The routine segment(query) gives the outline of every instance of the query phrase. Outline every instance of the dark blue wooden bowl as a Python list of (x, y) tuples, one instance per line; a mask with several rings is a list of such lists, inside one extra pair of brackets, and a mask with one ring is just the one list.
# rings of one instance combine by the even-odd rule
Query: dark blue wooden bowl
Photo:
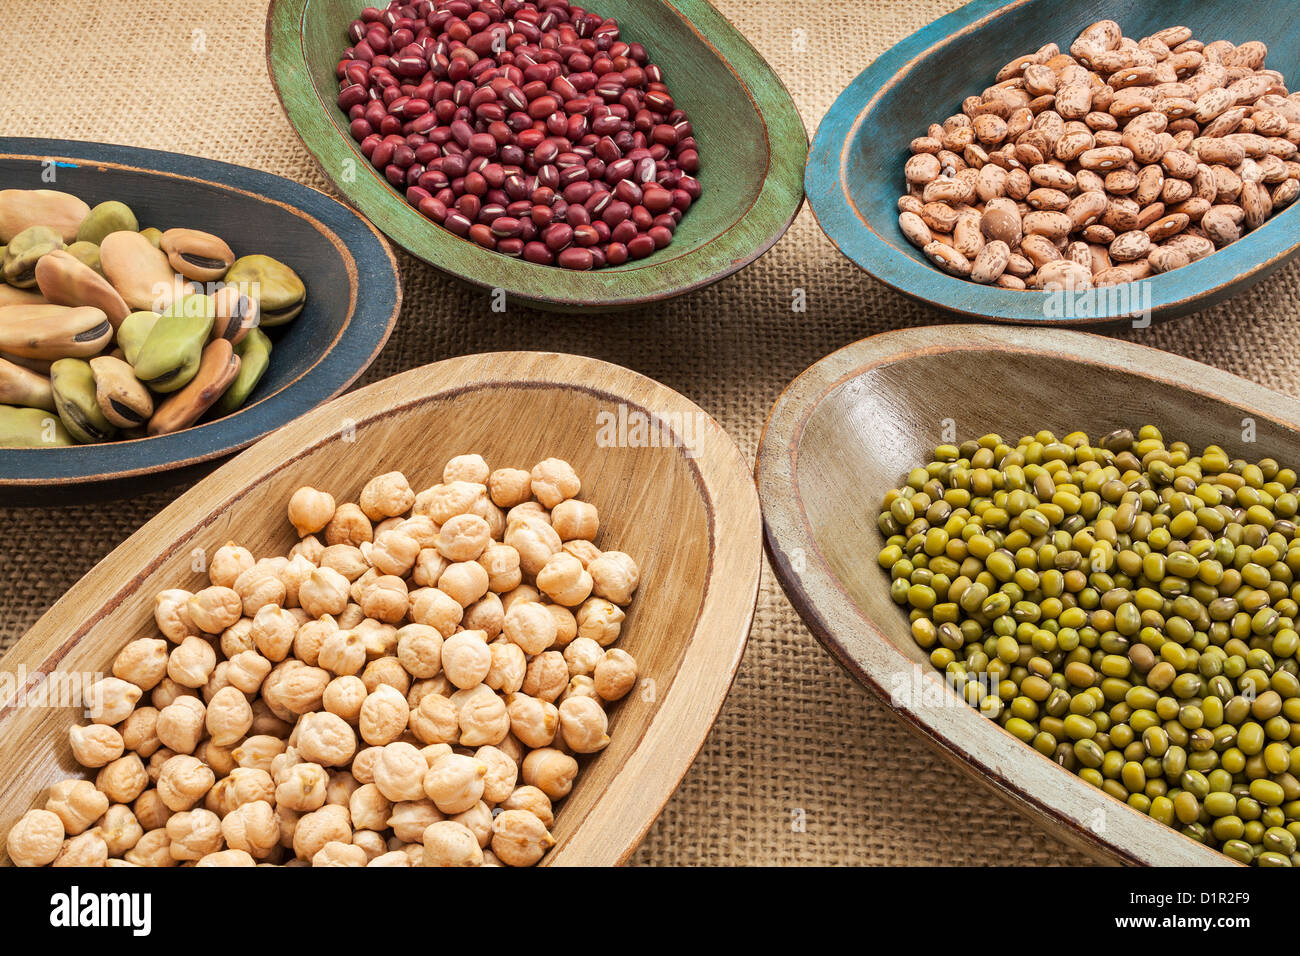
[(816, 132), (805, 177), (806, 195), (823, 231), (845, 255), (881, 282), (907, 295), (953, 313), (998, 322), (1077, 325), (1128, 319), (1137, 306), (1151, 318), (1171, 318), (1216, 304), (1262, 280), (1300, 249), (1300, 213), (1290, 208), (1219, 252), (1181, 269), (1082, 298), (992, 288), (948, 276), (929, 263), (900, 233), (896, 203), (904, 188), (903, 168), (911, 139), (924, 134), (927, 126), (960, 111), (962, 100), (990, 86), (997, 71), (1015, 57), (1053, 41), (1066, 50), (1085, 26), (1100, 19), (1115, 19), (1129, 37), (1140, 38), (1167, 26), (1187, 25), (1199, 40), (1262, 41), (1269, 47), (1268, 67), (1282, 71), (1291, 90), (1300, 85), (1300, 4), (1290, 0), (1243, 3), (1238, 0), (1199, 0), (1195, 3), (1160, 0), (1089, 0), (1067, 4), (1056, 0), (976, 0), (903, 40), (861, 73), (837, 99)]
[(342, 392), (371, 364), (389, 337), (400, 309), (401, 293), (396, 263), (390, 245), (372, 225), (348, 207), (314, 189), (271, 174), (221, 162), (159, 151), (96, 143), (0, 137), (0, 188), (54, 188), (75, 194), (91, 205), (113, 198), (130, 204), (144, 227), (195, 227), (223, 236), (238, 255), (260, 253), (285, 261), (301, 276), (309, 292), (305, 309), (291, 324), (267, 331), (274, 343), (270, 367), (245, 406), (229, 416), (207, 419), (177, 434), (75, 447), (0, 450), (0, 504), (68, 504), (138, 494), (141, 490), (193, 478), (222, 459)]

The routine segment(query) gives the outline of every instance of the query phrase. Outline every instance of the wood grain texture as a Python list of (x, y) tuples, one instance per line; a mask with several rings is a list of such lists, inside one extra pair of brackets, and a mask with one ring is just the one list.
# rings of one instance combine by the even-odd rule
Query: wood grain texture
[[(959, 315), (1001, 322), (1078, 326), (1127, 318), (1134, 298), (1115, 295), (1064, 310), (1048, 306), (1049, 293), (992, 288), (943, 274), (901, 235), (896, 202), (903, 191), (903, 166), (910, 153), (908, 144), (931, 124), (959, 112), (963, 99), (988, 87), (999, 69), (1014, 58), (1054, 41), (1066, 50), (1085, 26), (1100, 19), (1116, 19), (1127, 36), (1139, 38), (1171, 25), (1186, 24), (1199, 40), (1264, 41), (1269, 49), (1267, 67), (1282, 71), (1292, 90), (1300, 83), (1300, 5), (1289, 3), (1242, 4), (1236, 0), (1203, 0), (1194, 4), (1162, 0), (1083, 0), (1065, 5), (1056, 0), (977, 0), (917, 31), (878, 58), (843, 91), (820, 124), (811, 148), (805, 182), (809, 204), (827, 236), (847, 257), (883, 283), (918, 300)], [(1217, 304), (1266, 278), (1300, 249), (1299, 212), (1288, 208), (1253, 232), (1203, 260), (1132, 285), (1155, 319), (1169, 319)]]
[[(188, 479), (287, 422), (341, 393), (369, 367), (389, 338), (401, 306), (401, 287), (391, 247), (377, 230), (348, 207), (314, 189), (274, 175), (221, 162), (161, 151), (93, 143), (36, 139), (0, 138), (0, 188), (56, 188), (75, 194), (93, 206), (112, 198), (129, 204), (144, 227), (198, 227), (222, 236), (238, 255), (266, 254), (297, 270), (308, 290), (307, 305), (294, 322), (268, 331), (274, 345), (269, 368), (243, 408), (221, 418), (208, 416), (194, 427), (169, 435), (75, 447), (0, 449), (0, 505), (67, 504), (138, 494), (143, 490)], [(47, 162), (54, 162), (55, 183), (42, 181)]]
[(1082, 333), (1054, 330), (947, 325), (889, 332), (854, 343), (818, 362), (794, 381), (775, 404), (760, 444), (757, 473), (768, 552), (782, 587), (812, 631), (845, 668), (959, 767), (997, 790), (1018, 809), (1091, 857), (1108, 862), (1160, 865), (1230, 865), (1232, 861), (1108, 796), (1024, 744), (961, 700), (912, 640), (906, 615), (893, 602), (875, 556), (884, 543), (876, 524), (881, 499), (942, 443), (946, 419), (955, 422), (958, 442), (994, 431), (1011, 440), (1046, 428), (1060, 434), (1082, 429), (1095, 439), (1117, 428), (1155, 424), (1169, 441), (1184, 440), (1196, 449), (1218, 442), (1234, 457), (1274, 457), (1287, 466), (1300, 462), (1300, 402), (1219, 370), (1146, 347)]
[[(245, 452), (190, 490), (108, 556), (38, 621), (4, 658), (8, 673), (26, 667), (30, 695), (54, 672), (107, 672), (117, 649), (136, 637), (156, 636), (152, 597), (164, 588), (201, 586), (207, 579), (191, 569), (196, 548), (208, 554), (232, 539), (261, 556), (284, 554), (297, 540), (283, 510), (292, 491), (305, 483), (331, 492), (339, 502), (355, 499), (370, 476), (401, 469), (417, 490), (439, 482), (444, 461), (457, 454), (481, 452), (492, 467), (525, 467), (552, 455), (570, 460), (584, 482), (580, 497), (597, 505), (602, 522), (596, 545), (628, 552), (642, 567), (642, 578), (618, 644), (638, 659), (640, 686), (611, 709), (611, 745), (585, 764), (573, 791), (560, 806), (549, 864), (608, 865), (625, 861), (656, 817), (697, 754), (735, 675), (753, 618), (761, 564), (761, 533), (757, 495), (745, 461), (729, 436), (696, 406), (663, 385), (621, 367), (585, 358), (547, 353), (487, 353), (440, 362), (377, 383), (315, 411)], [(0, 704), (0, 830), (4, 830), (56, 780), (80, 772), (69, 754), (67, 729), (81, 719), (77, 710), (16, 706), (12, 692)], [(619, 414), (620, 406), (670, 426), (668, 446), (608, 447), (601, 413)]]
[(620, 21), (624, 39), (641, 42), (664, 71), (674, 102), (687, 111), (700, 145), (702, 198), (688, 211), (669, 246), (642, 260), (583, 274), (511, 259), (455, 235), (426, 219), (371, 165), (349, 133), (346, 114), (335, 105), (339, 86), (334, 71), (347, 42), (347, 27), (364, 5), (358, 0), (274, 0), (267, 21), (269, 70), (287, 115), (326, 178), (399, 245), (430, 265), (485, 289), (503, 288), (516, 301), (550, 309), (604, 311), (657, 301), (705, 286), (741, 269), (767, 251), (785, 232), (802, 202), (808, 138), (792, 98), (770, 67), (734, 27), (704, 0), (602, 0), (592, 10)]

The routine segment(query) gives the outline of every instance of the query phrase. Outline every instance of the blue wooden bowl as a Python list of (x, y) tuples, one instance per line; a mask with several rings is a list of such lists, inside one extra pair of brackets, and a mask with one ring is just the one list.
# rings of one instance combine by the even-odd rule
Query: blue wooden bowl
[(225, 163), (160, 151), (94, 143), (0, 137), (0, 188), (51, 188), (73, 193), (91, 205), (113, 198), (131, 205), (143, 227), (195, 227), (223, 236), (238, 255), (260, 253), (283, 261), (299, 273), (309, 291), (305, 309), (291, 324), (267, 330), (274, 343), (270, 366), (247, 403), (234, 413), (173, 434), (92, 445), (27, 449), (0, 449), (0, 504), (73, 504), (140, 493), (144, 489), (191, 479), (220, 460), (342, 392), (369, 367), (389, 337), (400, 307), (401, 293), (395, 258), (383, 235), (351, 209), (316, 190), (277, 176)]
[(1065, 51), (1085, 26), (1100, 19), (1114, 19), (1129, 37), (1140, 38), (1167, 26), (1188, 25), (1198, 40), (1264, 41), (1269, 49), (1267, 67), (1282, 71), (1292, 89), (1300, 83), (1300, 3), (1202, 0), (1194, 4), (1164, 0), (1096, 0), (1068, 5), (1055, 0), (976, 0), (903, 40), (862, 72), (836, 100), (815, 134), (805, 178), (806, 195), (823, 231), (844, 254), (878, 280), (911, 297), (953, 313), (997, 322), (1080, 325), (1133, 318), (1134, 323), (1175, 317), (1219, 303), (1264, 279), (1300, 249), (1300, 213), (1287, 209), (1235, 243), (1191, 265), (1144, 280), (1082, 296), (992, 288), (943, 274), (903, 237), (898, 225), (897, 200), (904, 191), (903, 168), (912, 138), (924, 135), (928, 126), (960, 111), (962, 100), (992, 85), (997, 71), (1015, 57), (1054, 41)]

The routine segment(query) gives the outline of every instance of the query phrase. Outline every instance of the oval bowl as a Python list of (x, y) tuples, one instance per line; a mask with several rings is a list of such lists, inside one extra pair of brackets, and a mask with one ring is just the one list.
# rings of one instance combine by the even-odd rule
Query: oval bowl
[[(7, 673), (28, 674), (28, 694), (55, 686), (49, 675), (107, 671), (118, 649), (133, 638), (156, 635), (152, 596), (162, 588), (200, 586), (207, 578), (191, 570), (197, 548), (211, 552), (233, 538), (260, 556), (283, 554), (298, 540), (283, 512), (291, 492), (306, 483), (353, 502), (372, 475), (402, 469), (416, 489), (438, 483), (445, 460), (458, 453), (481, 452), (493, 467), (524, 466), (553, 455), (569, 459), (585, 482), (581, 497), (597, 505), (602, 525), (596, 544), (629, 552), (642, 566), (641, 582), (618, 644), (638, 659), (639, 687), (610, 710), (612, 744), (585, 763), (572, 792), (560, 806), (549, 864), (609, 865), (625, 861), (659, 813), (701, 747), (732, 682), (747, 640), (757, 595), (762, 552), (758, 499), (747, 465), (733, 441), (710, 417), (677, 393), (632, 371), (591, 359), (545, 353), (515, 352), (477, 355), (440, 362), (376, 383), (318, 409), (246, 451), (180, 497), (108, 556), (54, 605), (5, 656)], [(0, 683), (0, 828), (7, 828), (55, 780), (80, 772), (69, 754), (68, 728), (79, 715), (73, 708), (15, 707), (15, 688)], [(660, 423), (657, 442), (638, 441), (626, 426), (640, 414)]]
[(1297, 213), (1288, 208), (1235, 243), (1187, 267), (1091, 295), (1004, 290), (950, 277), (933, 266), (900, 233), (897, 206), (911, 139), (924, 134), (926, 127), (960, 111), (962, 99), (991, 85), (996, 72), (1013, 58), (1055, 40), (1066, 50), (1083, 28), (1099, 19), (1116, 19), (1128, 36), (1138, 38), (1170, 25), (1187, 24), (1198, 39), (1263, 40), (1269, 47), (1268, 67), (1283, 71), (1292, 90), (1300, 83), (1300, 6), (1292, 4), (1243, 4), (1229, 0), (1205, 0), (1196, 4), (1118, 0), (1068, 4), (1045, 0), (976, 0), (902, 40), (861, 73), (836, 100), (814, 136), (805, 181), (808, 200), (824, 233), (846, 256), (879, 281), (915, 299), (959, 315), (1001, 322), (1066, 326), (1130, 320), (1140, 325), (1209, 307), (1247, 289), (1276, 270), (1300, 249)]
[[(1120, 427), (1157, 424), (1168, 438), (1200, 447), (1218, 441), (1232, 454), (1300, 463), (1300, 402), (1219, 370), (1153, 349), (1089, 334), (1060, 330), (951, 325), (887, 332), (847, 346), (810, 367), (789, 386), (774, 405), (759, 448), (757, 474), (768, 553), (783, 588), (809, 628), (847, 670), (958, 768), (995, 789), (1019, 810), (1089, 857), (1105, 862), (1156, 865), (1234, 865), (1230, 859), (1129, 807), (1057, 765), (969, 706), (943, 679), (911, 637), (907, 616), (894, 604), (875, 556), (885, 543), (876, 525), (880, 500), (943, 442), (944, 429), (956, 426), (958, 441), (992, 432), (1019, 436), (1047, 428), (1061, 435), (1079, 428), (1096, 437)], [(1240, 441), (1246, 429), (1254, 429), (1254, 443)]]
[(674, 100), (689, 114), (701, 152), (703, 196), (688, 211), (669, 246), (640, 261), (584, 273), (508, 258), (453, 234), (422, 216), (369, 162), (349, 133), (346, 114), (335, 104), (338, 90), (335, 68), (348, 43), (346, 29), (365, 4), (359, 0), (273, 0), (267, 22), (269, 69), (287, 116), (326, 177), (397, 244), (430, 265), (484, 289), (502, 289), (516, 301), (542, 308), (570, 311), (609, 311), (658, 301), (701, 288), (735, 272), (761, 256), (782, 236), (800, 207), (808, 138), (792, 99), (775, 73), (734, 27), (704, 0), (602, 0), (596, 10), (619, 20), (626, 37), (643, 43), (666, 73)]
[(401, 290), (395, 259), (385, 238), (353, 210), (320, 192), (278, 176), (230, 164), (167, 152), (96, 143), (0, 138), (0, 188), (54, 188), (73, 193), (92, 205), (113, 198), (130, 204), (143, 226), (194, 225), (223, 236), (238, 254), (263, 253), (284, 261), (297, 271), (309, 289), (306, 307), (292, 323), (269, 331), (275, 346), (269, 369), (246, 404), (234, 413), (174, 434), (85, 446), (27, 449), (0, 449), (0, 504), (66, 504), (138, 494), (145, 488), (193, 479), (212, 461), (229, 455), (343, 391), (369, 367), (387, 340), (400, 310)]

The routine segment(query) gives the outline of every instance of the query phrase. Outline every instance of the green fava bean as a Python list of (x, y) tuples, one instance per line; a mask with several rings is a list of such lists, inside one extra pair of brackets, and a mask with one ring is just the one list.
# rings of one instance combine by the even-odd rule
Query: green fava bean
[(49, 252), (64, 249), (64, 244), (59, 234), (52, 229), (42, 226), (32, 226), (15, 235), (5, 248), (3, 263), (3, 275), (6, 282), (17, 288), (32, 288), (36, 286), (35, 267), (39, 258)]
[(186, 296), (174, 303), (156, 322), (138, 352), (134, 366), (137, 377), (151, 389), (164, 394), (176, 391), (188, 384), (197, 372), (202, 354), (215, 320), (215, 306), (210, 296), (203, 295)]
[(239, 371), (235, 379), (220, 399), (217, 406), (220, 413), (227, 414), (240, 408), (247, 400), (265, 373), (269, 365), (272, 346), (270, 339), (260, 329), (254, 328), (235, 346), (235, 354), (240, 357), (241, 363)]
[(225, 284), (239, 287), (245, 294), (258, 300), (261, 312), (261, 326), (274, 327), (291, 321), (302, 311), (306, 297), (305, 285), (294, 271), (279, 261), (264, 255), (251, 255), (237, 258), (225, 275)]
[(113, 232), (122, 231), (136, 232), (139, 228), (136, 216), (126, 204), (115, 200), (101, 203), (92, 208), (90, 213), (82, 223), (78, 230), (76, 238), (78, 242), (87, 242), (97, 245), (102, 242), (103, 238)]
[(149, 334), (160, 319), (159, 314), (150, 311), (131, 312), (119, 327), (116, 336), (117, 345), (123, 350), (126, 361), (134, 366), (140, 351)]
[(140, 231), (140, 235), (147, 239), (156, 249), (160, 249), (161, 243), (162, 233), (159, 229), (150, 227)]
[(116, 435), (116, 429), (104, 415), (98, 401), (94, 376), (90, 364), (84, 360), (71, 358), (55, 361), (51, 367), (51, 380), (56, 408), (60, 418), (69, 433), (79, 442), (86, 444), (105, 441)]
[(98, 244), (84, 241), (79, 241), (67, 246), (66, 251), (71, 255), (101, 275), (103, 275), (100, 259)]
[(0, 405), (0, 448), (35, 448), (57, 446), (69, 446), (77, 444), (56, 414), (42, 409)]

